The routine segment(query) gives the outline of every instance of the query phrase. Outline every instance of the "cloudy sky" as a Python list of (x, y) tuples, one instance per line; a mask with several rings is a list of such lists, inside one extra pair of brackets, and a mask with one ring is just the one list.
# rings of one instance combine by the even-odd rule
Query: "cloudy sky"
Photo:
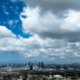
[(14, 62), (12, 63), (18, 62), (23, 63), (21, 62), (26, 62), (30, 61), (34, 62), (42, 61), (46, 63), (78, 63), (80, 60), (80, 0), (1, 0), (0, 3), (0, 63), (7, 63)]

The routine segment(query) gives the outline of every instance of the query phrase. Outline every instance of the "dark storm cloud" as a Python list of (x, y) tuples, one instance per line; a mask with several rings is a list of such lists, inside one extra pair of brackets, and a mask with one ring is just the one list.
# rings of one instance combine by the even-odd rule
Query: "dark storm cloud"
[(80, 0), (24, 0), (27, 1), (27, 5), (33, 8), (34, 7), (38, 6), (42, 8), (44, 11), (49, 10), (53, 11), (54, 12), (58, 11), (62, 11), (70, 9), (80, 10)]
[(49, 32), (44, 32), (40, 33), (40, 36), (44, 38), (48, 38), (59, 39), (63, 39), (70, 42), (75, 42), (80, 41), (80, 32), (78, 31), (79, 32), (74, 31), (76, 32), (72, 31), (64, 32), (65, 31), (55, 32), (51, 32), (47, 31)]

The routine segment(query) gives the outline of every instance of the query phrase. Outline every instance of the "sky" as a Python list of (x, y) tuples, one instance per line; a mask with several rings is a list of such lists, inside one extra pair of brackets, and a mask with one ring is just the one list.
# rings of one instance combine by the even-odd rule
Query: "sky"
[(80, 59), (80, 19), (80, 0), (1, 0), (0, 3), (0, 63), (24, 63), (29, 61), (33, 62), (37, 62), (42, 61), (46, 63), (57, 63), (61, 64), (74, 63), (79, 63)]

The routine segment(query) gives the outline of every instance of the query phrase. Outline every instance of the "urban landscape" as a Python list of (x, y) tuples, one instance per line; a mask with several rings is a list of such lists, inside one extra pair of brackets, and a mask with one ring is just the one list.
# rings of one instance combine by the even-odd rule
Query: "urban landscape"
[(43, 62), (35, 63), (27, 62), (29, 63), (21, 64), (10, 64), (12, 63), (8, 64), (4, 64), (0, 66), (0, 80), (80, 80), (80, 64), (77, 63), (73, 64), (67, 64), (65, 65), (61, 64), (63, 65), (57, 64), (44, 64)]
[(0, 80), (80, 80), (80, 0), (0, 0)]

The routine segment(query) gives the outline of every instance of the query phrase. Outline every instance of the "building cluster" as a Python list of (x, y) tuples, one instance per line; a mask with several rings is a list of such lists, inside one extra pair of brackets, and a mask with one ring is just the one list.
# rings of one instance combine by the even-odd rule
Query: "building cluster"
[(68, 65), (64, 66), (66, 65), (47, 65), (42, 62), (37, 63), (33, 63), (29, 62), (30, 63), (20, 64), (15, 64), (1, 65), (0, 68), (0, 80), (80, 80), (80, 66), (78, 65), (79, 66)]
[(42, 62), (37, 63), (33, 63), (29, 62), (30, 63), (20, 64), (5, 64), (7, 65), (4, 64), (0, 66), (0, 72), (12, 71), (16, 71), (27, 70), (37, 70), (35, 71), (40, 70), (42, 70), (44, 67), (44, 63)]

